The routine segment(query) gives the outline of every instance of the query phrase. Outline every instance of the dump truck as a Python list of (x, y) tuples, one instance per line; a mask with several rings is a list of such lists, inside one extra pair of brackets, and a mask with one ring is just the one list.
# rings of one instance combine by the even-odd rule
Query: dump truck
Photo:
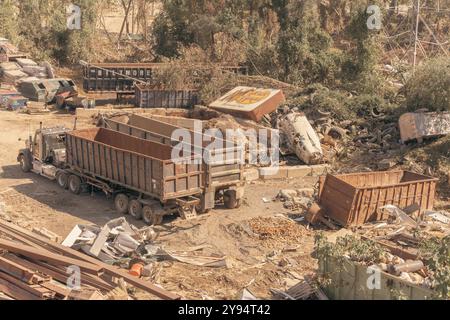
[[(199, 155), (193, 152), (187, 157), (176, 162), (172, 160), (172, 147), (156, 142), (142, 139), (105, 128), (96, 128), (81, 130), (71, 130), (63, 127), (45, 128), (41, 127), (26, 142), (26, 148), (19, 151), (18, 160), (23, 171), (36, 173), (52, 180), (56, 180), (59, 186), (77, 195), (84, 191), (102, 190), (107, 196), (113, 197), (116, 211), (121, 214), (130, 214), (137, 219), (142, 219), (149, 225), (160, 224), (165, 215), (177, 214), (186, 219), (196, 216), (198, 211), (214, 207), (214, 203), (206, 203), (205, 194), (208, 190), (205, 185), (205, 167)], [(236, 197), (228, 201), (237, 206)]]
[[(204, 191), (201, 197), (201, 202), (197, 209), (198, 212), (203, 213), (207, 212), (214, 207), (216, 202), (222, 201), (225, 207), (229, 209), (233, 209), (239, 207), (244, 194), (244, 150), (243, 146), (239, 146), (232, 142), (215, 137), (207, 136), (207, 138), (202, 140), (201, 145), (196, 146), (192, 143), (187, 148), (202, 156), (204, 175)], [(195, 135), (198, 134), (204, 137), (207, 135), (200, 133), (154, 119), (132, 114), (126, 122), (103, 118), (100, 122), (99, 126), (136, 137), (174, 147), (180, 143), (178, 139), (173, 139), (172, 134), (178, 130), (185, 130), (191, 135), (191, 143), (195, 141)], [(215, 148), (207, 149), (213, 139), (215, 143)]]

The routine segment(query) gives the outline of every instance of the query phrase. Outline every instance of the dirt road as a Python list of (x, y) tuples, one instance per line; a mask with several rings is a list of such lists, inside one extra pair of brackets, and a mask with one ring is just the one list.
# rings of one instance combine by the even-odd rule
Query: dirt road
[[(311, 256), (315, 234), (286, 216), (290, 213), (278, 202), (263, 203), (262, 197), (274, 198), (281, 188), (298, 188), (313, 185), (312, 181), (273, 182), (259, 182), (247, 186), (245, 199), (242, 207), (236, 210), (226, 210), (219, 208), (195, 220), (187, 221), (172, 218), (168, 218), (163, 225), (156, 228), (160, 235), (156, 244), (171, 249), (182, 251), (198, 245), (203, 246), (204, 255), (227, 255), (228, 268), (205, 268), (174, 262), (162, 262), (155, 264), (153, 281), (187, 298), (200, 299), (232, 299), (239, 298), (245, 286), (257, 296), (263, 298), (270, 298), (270, 288), (284, 289), (295, 284), (303, 275), (313, 273), (316, 267), (316, 262)], [(59, 188), (56, 183), (35, 175), (22, 173), (17, 163), (16, 157), (19, 149), (24, 147), (24, 143), (28, 136), (38, 128), (41, 121), (47, 126), (62, 125), (73, 128), (74, 117), (66, 114), (28, 115), (0, 110), (0, 203), (3, 207), (3, 216), (26, 228), (43, 227), (65, 237), (75, 224), (95, 224), (102, 225), (118, 216), (113, 209), (113, 203), (102, 194), (84, 194), (77, 196)], [(77, 128), (91, 127), (90, 119), (79, 119)], [(129, 222), (139, 227), (145, 226), (141, 223), (129, 217)]]

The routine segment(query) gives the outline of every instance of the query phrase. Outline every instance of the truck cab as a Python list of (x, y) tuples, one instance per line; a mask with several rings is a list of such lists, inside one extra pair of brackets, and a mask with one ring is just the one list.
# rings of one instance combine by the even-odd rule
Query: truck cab
[(30, 136), (26, 141), (26, 148), (19, 151), (19, 154), (17, 159), (20, 164), (22, 171), (27, 172), (33, 171), (35, 173), (46, 177), (53, 180), (56, 179), (59, 169), (64, 168), (66, 159), (66, 147), (65, 145), (66, 133), (71, 130), (63, 127), (43, 128), (42, 127), (35, 132), (34, 137)]

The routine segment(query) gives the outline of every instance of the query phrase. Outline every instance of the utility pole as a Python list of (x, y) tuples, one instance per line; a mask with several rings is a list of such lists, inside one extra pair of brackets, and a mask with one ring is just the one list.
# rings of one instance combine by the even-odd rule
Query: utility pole
[(414, 43), (414, 47), (413, 66), (413, 71), (414, 73), (416, 69), (417, 59), (417, 50), (419, 41), (418, 34), (419, 30), (420, 12), (420, 0), (416, 0), (415, 7), (415, 11), (414, 9), (415, 15), (415, 33), (414, 38), (415, 38)]

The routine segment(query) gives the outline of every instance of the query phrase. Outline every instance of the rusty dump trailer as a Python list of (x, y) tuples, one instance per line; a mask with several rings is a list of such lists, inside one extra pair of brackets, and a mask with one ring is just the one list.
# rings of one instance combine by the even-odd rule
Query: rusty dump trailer
[[(206, 149), (211, 142), (202, 140), (201, 146), (196, 147), (192, 144), (187, 147), (202, 158), (202, 165), (204, 173), (204, 192), (201, 198), (201, 205), (196, 209), (203, 213), (214, 207), (215, 201), (220, 196), (220, 192), (223, 191), (223, 200), (227, 208), (236, 208), (239, 204), (244, 192), (244, 179), (243, 175), (244, 171), (243, 147), (235, 145), (234, 143), (216, 138), (215, 142), (218, 147), (212, 150)], [(191, 135), (191, 142), (195, 141), (195, 131), (184, 129), (180, 127), (156, 120), (136, 115), (131, 115), (127, 123), (122, 122), (109, 119), (104, 119), (102, 125), (106, 128), (136, 137), (170, 146), (180, 145), (180, 141), (172, 139), (172, 134), (177, 130), (183, 129)], [(200, 133), (196, 137), (202, 139), (204, 136)]]
[(377, 172), (334, 175), (329, 174), (320, 181), (319, 203), (326, 211), (327, 215), (335, 221), (344, 226), (355, 226), (362, 225), (368, 222), (387, 220), (389, 216), (387, 212), (379, 209), (387, 205), (394, 205), (402, 209), (414, 204), (418, 204), (420, 214), (433, 209), (436, 186), (438, 179), (406, 171), (391, 171), (389, 172)]
[(103, 128), (85, 129), (66, 133), (66, 160), (68, 168), (66, 172), (80, 180), (69, 178), (69, 184), (74, 181), (94, 186), (102, 190), (106, 193), (115, 195), (115, 202), (116, 208), (121, 214), (129, 213), (138, 219), (143, 218), (149, 224), (159, 223), (165, 214), (177, 212), (181, 215), (189, 215), (200, 202), (204, 187), (204, 171), (201, 164), (194, 161), (197, 156), (193, 154), (184, 160), (189, 160), (189, 164), (174, 163), (171, 159), (172, 147)]

